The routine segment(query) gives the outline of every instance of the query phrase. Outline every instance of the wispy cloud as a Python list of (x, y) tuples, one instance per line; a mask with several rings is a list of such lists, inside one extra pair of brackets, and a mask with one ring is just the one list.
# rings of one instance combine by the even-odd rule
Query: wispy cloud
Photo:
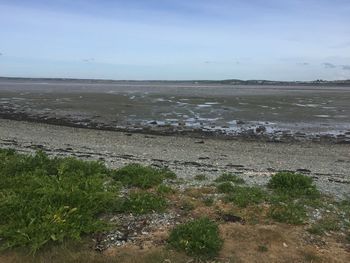
[(308, 66), (311, 64), (308, 62), (300, 62), (302, 63), (297, 63), (297, 65), (302, 66)]
[(322, 64), (324, 65), (323, 66), (328, 69), (333, 69), (337, 67), (337, 66), (331, 63), (327, 62)]
[(345, 70), (350, 70), (350, 65), (342, 65), (342, 69)]

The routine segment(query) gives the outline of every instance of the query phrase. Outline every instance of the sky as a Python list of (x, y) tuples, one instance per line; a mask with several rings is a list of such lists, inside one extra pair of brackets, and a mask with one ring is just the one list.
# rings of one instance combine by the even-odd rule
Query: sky
[(228, 79), (312, 80), (319, 79), (350, 79), (350, 0), (344, 0), (126, 0), (0, 0), (0, 76), (123, 79), (146, 80), (154, 79), (175, 80)]

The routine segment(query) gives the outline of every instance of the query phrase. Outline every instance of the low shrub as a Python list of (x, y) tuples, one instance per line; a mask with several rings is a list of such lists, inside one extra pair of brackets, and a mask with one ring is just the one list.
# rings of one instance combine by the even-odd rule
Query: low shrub
[(118, 191), (117, 187), (108, 178), (109, 171), (102, 163), (82, 161), (72, 158), (49, 158), (44, 152), (38, 152), (34, 156), (18, 154), (13, 151), (0, 150), (0, 239), (2, 239), (2, 248), (22, 247), (27, 246), (34, 252), (50, 242), (61, 242), (66, 239), (78, 239), (84, 234), (100, 231), (106, 228), (106, 224), (96, 218), (100, 213), (108, 211), (114, 204)]
[(236, 186), (230, 193), (226, 195), (225, 199), (230, 202), (232, 202), (236, 205), (240, 207), (246, 207), (249, 205), (258, 204), (263, 202), (267, 200), (268, 196), (266, 192), (263, 190), (257, 187), (240, 187)]
[(212, 258), (216, 256), (219, 252), (222, 246), (223, 242), (220, 237), (219, 232), (218, 225), (207, 218), (201, 218), (178, 226), (173, 229), (169, 237), (168, 241), (170, 245), (175, 249), (185, 251), (188, 255), (193, 256), (204, 258)]
[(175, 179), (176, 175), (168, 169), (164, 169), (154, 168), (150, 166), (143, 166), (139, 164), (130, 164), (125, 166), (120, 169), (113, 172), (112, 175), (113, 178), (118, 181), (121, 181), (124, 185), (129, 186), (139, 187), (145, 189), (151, 188), (160, 184), (166, 179)]
[(135, 193), (131, 193), (129, 197), (125, 198), (123, 202), (122, 201), (121, 210), (118, 212), (126, 212), (138, 214), (146, 214), (154, 211), (157, 212), (164, 212), (167, 206), (167, 201), (161, 196), (152, 193), (146, 192), (133, 192)]
[(288, 172), (280, 172), (272, 176), (268, 184), (268, 187), (279, 193), (284, 193), (292, 197), (306, 196), (309, 197), (318, 197), (320, 194), (313, 182), (312, 178), (301, 174)]

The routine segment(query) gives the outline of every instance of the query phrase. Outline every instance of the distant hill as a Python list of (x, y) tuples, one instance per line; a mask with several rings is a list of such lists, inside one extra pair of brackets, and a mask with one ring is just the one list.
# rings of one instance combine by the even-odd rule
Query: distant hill
[(160, 83), (180, 83), (203, 84), (212, 84), (235, 85), (277, 85), (282, 86), (280, 85), (288, 86), (286, 85), (301, 86), (319, 85), (326, 86), (350, 86), (350, 79), (346, 80), (339, 80), (329, 81), (325, 80), (303, 81), (283, 81), (261, 80), (243, 80), (237, 79), (215, 80), (119, 80), (97, 79), (85, 79), (63, 78), (32, 78), (10, 77), (0, 77), (0, 82), (1, 80), (14, 81), (34, 81), (63, 82), (63, 81), (67, 82), (94, 83), (108, 83), (137, 82)]

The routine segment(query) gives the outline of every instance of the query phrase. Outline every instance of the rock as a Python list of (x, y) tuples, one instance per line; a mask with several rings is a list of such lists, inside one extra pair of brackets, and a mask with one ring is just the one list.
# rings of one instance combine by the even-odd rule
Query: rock
[(255, 131), (257, 132), (255, 133), (262, 133), (266, 132), (266, 127), (261, 125), (262, 126), (258, 126)]

